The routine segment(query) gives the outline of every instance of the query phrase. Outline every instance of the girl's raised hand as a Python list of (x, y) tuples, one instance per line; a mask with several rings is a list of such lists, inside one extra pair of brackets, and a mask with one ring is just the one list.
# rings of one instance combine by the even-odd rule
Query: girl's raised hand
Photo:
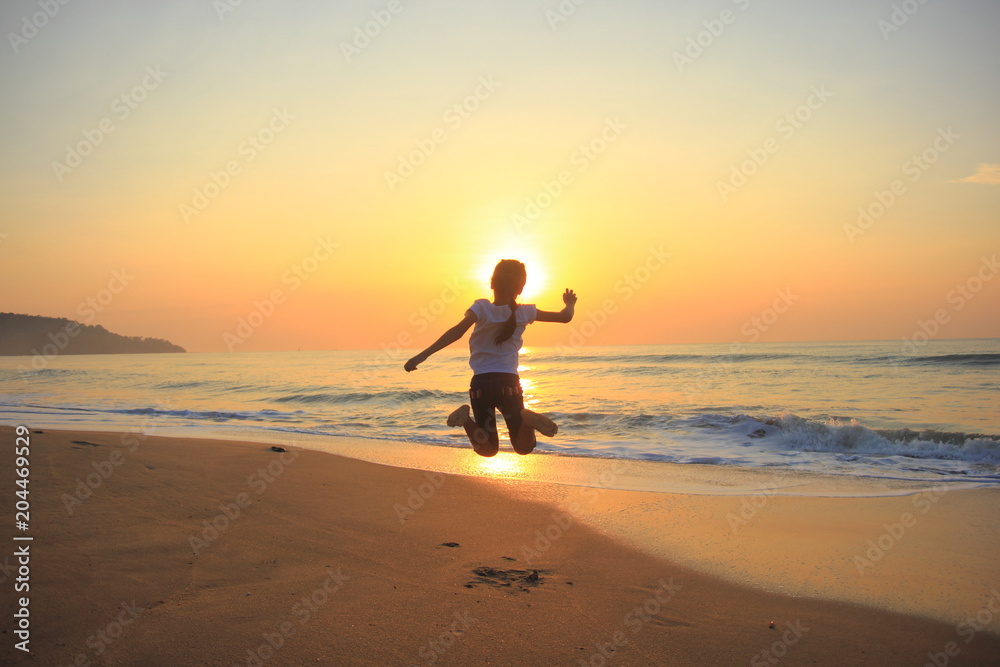
[(574, 305), (577, 301), (577, 297), (575, 293), (572, 289), (567, 288), (563, 295), (563, 300), (566, 305)]

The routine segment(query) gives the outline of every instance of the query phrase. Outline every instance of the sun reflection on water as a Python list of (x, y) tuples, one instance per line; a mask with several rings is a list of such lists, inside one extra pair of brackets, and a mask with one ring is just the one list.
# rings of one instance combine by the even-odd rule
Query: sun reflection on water
[[(535, 382), (533, 380), (521, 377), (520, 382), (522, 389), (523, 403), (524, 401), (525, 406), (532, 406), (538, 404), (539, 401), (535, 392), (536, 386)], [(521, 366), (517, 370), (529, 370), (528, 367)]]

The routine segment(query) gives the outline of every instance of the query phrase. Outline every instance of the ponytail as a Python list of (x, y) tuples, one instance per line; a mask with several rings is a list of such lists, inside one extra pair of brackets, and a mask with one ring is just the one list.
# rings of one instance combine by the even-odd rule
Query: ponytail
[(516, 329), (516, 311), (517, 307), (516, 298), (523, 290), (526, 280), (526, 270), (524, 264), (516, 260), (510, 259), (503, 259), (496, 265), (491, 280), (491, 287), (494, 291), (510, 297), (509, 305), (511, 312), (509, 317), (504, 323), (494, 342), (498, 346), (513, 336)]
[(518, 305), (514, 299), (512, 299), (509, 305), (511, 310), (511, 313), (508, 319), (504, 324), (495, 340), (495, 344), (499, 346), (505, 341), (512, 337), (516, 329), (516, 309)]

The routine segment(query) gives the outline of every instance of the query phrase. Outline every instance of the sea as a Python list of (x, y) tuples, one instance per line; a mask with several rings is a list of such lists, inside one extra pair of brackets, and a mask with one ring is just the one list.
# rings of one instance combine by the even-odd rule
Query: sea
[[(928, 340), (918, 349), (896, 341), (616, 346), (567, 348), (523, 348), (519, 368), (526, 405), (555, 419), (560, 429), (554, 438), (539, 437), (534, 461), (581, 459), (643, 461), (669, 477), (668, 464), (735, 469), (761, 469), (865, 478), (986, 486), (1000, 485), (1000, 339)], [(382, 452), (410, 452), (399, 460), (439, 459), (469, 446), (463, 430), (446, 427), (446, 416), (468, 400), (468, 351), (457, 345), (436, 354), (411, 374), (402, 370), (409, 351), (389, 350), (0, 357), (0, 423), (33, 427), (246, 439), (346, 452)], [(350, 441), (353, 447), (337, 449), (336, 443)]]

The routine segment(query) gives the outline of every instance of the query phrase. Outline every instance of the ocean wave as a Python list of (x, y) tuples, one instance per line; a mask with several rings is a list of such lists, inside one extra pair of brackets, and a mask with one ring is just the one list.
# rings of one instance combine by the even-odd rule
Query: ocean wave
[[(578, 363), (654, 363), (658, 362), (665, 363), (676, 361), (695, 361), (710, 358), (705, 355), (687, 354), (647, 355), (594, 355), (590, 354), (568, 355), (552, 355), (558, 358), (559, 362)], [(540, 354), (539, 358), (543, 358)]]
[(722, 364), (746, 364), (771, 361), (813, 361), (819, 364), (873, 365), (878, 366), (902, 364), (907, 365), (922, 365), (995, 366), (1000, 365), (1000, 353), (974, 353), (921, 356), (902, 354), (889, 354), (860, 356), (852, 354), (830, 355), (816, 355), (801, 353), (732, 352), (717, 354), (615, 355), (595, 355), (587, 354), (560, 356), (558, 361), (573, 364), (621, 364), (620, 370), (634, 367), (654, 369), (659, 366), (686, 363), (701, 363), (705, 365)]
[(815, 359), (814, 355), (795, 353), (762, 353), (734, 352), (722, 354), (690, 354), (640, 355), (559, 355), (559, 362), (578, 363), (652, 364), (668, 364), (682, 362), (726, 363), (745, 363), (759, 361), (802, 359)]
[(582, 427), (616, 427), (620, 429), (632, 429), (667, 428), (675, 422), (676, 418), (672, 415), (660, 414), (647, 414), (643, 413), (633, 414), (590, 412), (549, 412), (548, 415), (558, 423), (569, 424)]
[(294, 419), (298, 413), (287, 413), (273, 410), (251, 411), (206, 411), (179, 409), (164, 409), (146, 407), (142, 408), (114, 409), (101, 410), (101, 412), (124, 415), (147, 416), (158, 418), (166, 418), (171, 417), (202, 421), (226, 422), (233, 421), (244, 421), (267, 422)]
[[(805, 452), (833, 454), (841, 461), (858, 460), (850, 457), (865, 457), (865, 462), (888, 461), (892, 456), (907, 459), (950, 461), (1000, 466), (1000, 436), (975, 433), (906, 429), (878, 429), (865, 426), (852, 419), (839, 417), (805, 418), (789, 413), (772, 416), (751, 416), (741, 412), (722, 410), (689, 413), (685, 415), (640, 413), (624, 414), (593, 412), (562, 412), (548, 413), (561, 427), (561, 433), (572, 439), (584, 438), (589, 442), (627, 440), (632, 447), (639, 442), (659, 442), (663, 454), (675, 449), (688, 451), (723, 446), (734, 452), (751, 445), (774, 457), (793, 457)], [(667, 456), (665, 460), (693, 462), (690, 457)]]
[[(640, 366), (622, 366), (617, 369), (617, 373), (626, 376), (641, 376), (654, 375), (658, 377), (664, 377), (676, 374), (683, 373), (683, 369), (676, 368), (672, 368), (668, 366), (657, 366), (644, 365)], [(598, 375), (606, 375), (606, 371), (600, 368), (595, 368), (592, 373)], [(568, 371), (574, 373), (580, 372), (575, 370)]]
[(789, 413), (774, 419), (766, 419), (761, 422), (779, 428), (782, 443), (797, 451), (885, 457), (898, 456), (919, 459), (938, 459), (1000, 465), (1000, 436), (992, 436), (954, 432), (900, 430), (878, 430), (866, 427), (853, 420), (846, 422), (835, 420), (824, 422), (805, 419)]
[(899, 365), (910, 366), (995, 366), (1000, 365), (1000, 354), (986, 353), (976, 353), (922, 356), (905, 354), (901, 352), (896, 354), (869, 356), (856, 356), (822, 357), (823, 363), (849, 364), (863, 366), (895, 366)]
[(18, 380), (26, 377), (45, 378), (65, 378), (73, 376), (81, 376), (85, 374), (78, 370), (73, 369), (55, 368), (46, 367), (40, 368), (36, 368), (24, 366), (16, 369), (4, 369), (0, 370), (0, 380)]
[(206, 381), (192, 381), (184, 382), (168, 381), (155, 384), (151, 386), (156, 389), (182, 389), (200, 387), (213, 384), (212, 382)]
[(392, 402), (411, 402), (429, 399), (435, 399), (460, 400), (468, 395), (463, 392), (450, 392), (439, 390), (389, 390), (380, 392), (314, 393), (302, 393), (288, 394), (268, 399), (278, 403), (327, 404), (335, 404), (356, 403), (369, 401)]
[(978, 353), (976, 354), (954, 354), (930, 356), (913, 356), (904, 358), (904, 363), (916, 365), (949, 365), (972, 366), (993, 366), (1000, 365), (1000, 354), (986, 353)]
[(824, 357), (824, 361), (832, 363), (842, 363), (862, 365), (880, 365), (897, 363), (903, 358), (899, 355), (879, 355), (877, 356), (838, 356)]

